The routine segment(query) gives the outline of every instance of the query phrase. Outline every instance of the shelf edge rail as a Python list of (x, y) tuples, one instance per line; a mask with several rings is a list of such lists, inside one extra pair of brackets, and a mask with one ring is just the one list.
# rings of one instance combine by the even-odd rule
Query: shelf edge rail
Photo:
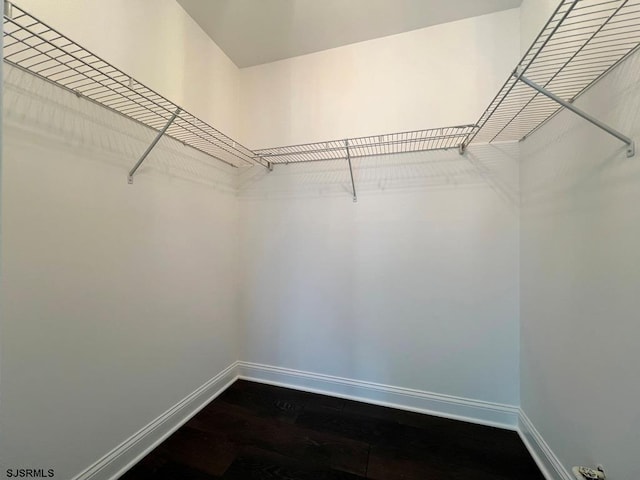
[[(538, 129), (564, 108), (571, 111), (626, 144), (628, 157), (635, 156), (635, 145), (632, 139), (575, 106), (576, 99), (632, 54), (640, 49), (640, 0), (602, 1), (562, 0), (543, 28), (478, 121), (479, 128), (467, 136), (461, 147), (462, 152), (479, 136), (491, 143), (501, 139), (509, 140), (525, 128), (526, 133), (518, 135), (521, 142)], [(532, 95), (524, 94), (527, 86), (536, 92)], [(539, 98), (546, 98), (549, 106), (542, 104)]]
[(260, 155), (249, 149), (132, 77), (8, 0), (3, 0), (3, 61), (15, 68), (30, 74), (104, 108), (157, 132), (156, 137), (127, 175), (128, 182), (133, 183), (133, 176), (163, 136), (173, 139), (233, 168), (241, 166), (260, 166), (271, 171), (271, 164)]

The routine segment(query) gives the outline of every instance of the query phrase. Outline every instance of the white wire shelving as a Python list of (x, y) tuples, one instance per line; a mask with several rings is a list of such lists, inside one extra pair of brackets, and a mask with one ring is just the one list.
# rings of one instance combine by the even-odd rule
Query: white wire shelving
[(449, 127), (428, 129), (396, 133), (327, 141), (256, 150), (256, 154), (265, 159), (271, 164), (290, 164), (337, 160), (347, 160), (352, 188), (353, 201), (357, 202), (357, 195), (351, 159), (357, 158), (452, 149), (461, 149), (464, 140), (477, 129), (477, 125), (462, 125)]
[(355, 201), (356, 197), (351, 159), (357, 158), (458, 148), (461, 153), (472, 143), (524, 140), (563, 108), (569, 109), (626, 143), (628, 155), (634, 155), (634, 145), (631, 139), (576, 107), (573, 102), (600, 79), (640, 47), (640, 0), (562, 0), (536, 39), (476, 124), (437, 128), (295, 145), (250, 150), (141, 83), (15, 5), (4, 0), (4, 61), (144, 125), (159, 133), (129, 173), (129, 181), (158, 141), (164, 134), (232, 166), (258, 165), (271, 170), (273, 165), (336, 160), (347, 160), (349, 166)]
[(473, 142), (484, 143), (524, 140), (565, 107), (569, 109), (628, 144), (628, 156), (634, 155), (633, 141), (574, 106), (573, 102), (605, 75), (640, 47), (640, 0), (561, 0), (553, 14), (514, 71), (487, 108), (478, 122), (479, 129), (471, 134), (464, 142), (464, 148)]
[(101, 105), (159, 132), (158, 136), (129, 174), (130, 182), (136, 170), (160, 138), (164, 134), (231, 166), (258, 165), (269, 168), (269, 163), (252, 151), (197, 117), (133, 78), (19, 7), (5, 0), (3, 20), (3, 50), (4, 62), (72, 92), (78, 96)]
[(465, 139), (478, 128), (474, 125), (463, 125), (449, 127), (428, 129), (337, 140), (261, 149), (254, 152), (272, 164), (285, 164), (337, 160), (344, 160), (348, 157), (352, 158), (371, 157), (375, 156), (459, 148)]
[(156, 131), (158, 135), (129, 172), (129, 182), (133, 181), (133, 175), (164, 134), (231, 166), (256, 165), (272, 170), (274, 164), (295, 163), (336, 159), (349, 160), (353, 158), (455, 148), (460, 148), (464, 140), (477, 129), (475, 125), (468, 125), (429, 129), (274, 148), (252, 151), (133, 78), (11, 2), (4, 0), (4, 32), (3, 57), (7, 63), (140, 123)]

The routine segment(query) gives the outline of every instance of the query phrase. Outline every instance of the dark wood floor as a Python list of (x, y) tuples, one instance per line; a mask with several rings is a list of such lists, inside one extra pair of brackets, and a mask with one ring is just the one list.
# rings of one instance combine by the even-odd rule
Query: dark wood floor
[(366, 478), (384, 480), (540, 480), (544, 479), (516, 433), (503, 430), (325, 396), (243, 381), (238, 381), (123, 476), (121, 480), (201, 480), (212, 479), (245, 480), (279, 479), (294, 480), (354, 480)]

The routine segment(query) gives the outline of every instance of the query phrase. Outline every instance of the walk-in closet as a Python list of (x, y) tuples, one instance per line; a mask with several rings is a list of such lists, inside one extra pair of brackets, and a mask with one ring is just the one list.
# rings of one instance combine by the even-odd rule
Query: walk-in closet
[(637, 245), (640, 233), (640, 0), (3, 0), (0, 190), (0, 478), (50, 478), (66, 480), (345, 479), (638, 480), (640, 441), (640, 254)]

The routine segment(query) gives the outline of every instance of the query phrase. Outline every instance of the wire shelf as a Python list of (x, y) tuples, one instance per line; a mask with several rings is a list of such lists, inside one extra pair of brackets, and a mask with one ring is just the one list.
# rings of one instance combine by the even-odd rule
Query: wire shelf
[[(131, 77), (17, 6), (7, 2), (4, 6), (4, 38), (3, 53), (5, 62), (68, 90), (83, 98), (88, 99), (155, 130), (160, 131), (178, 110), (178, 106), (169, 100)], [(190, 113), (180, 110), (174, 121), (166, 131), (167, 135), (216, 159), (234, 167), (245, 165), (261, 165), (268, 168), (268, 163), (250, 150)]]
[(522, 75), (563, 99), (572, 102), (604, 75), (637, 49), (640, 44), (640, 0), (562, 0), (552, 16), (520, 62), (517, 74), (510, 76), (483, 114), (477, 125), (464, 125), (270, 148), (252, 151), (131, 77), (17, 6), (5, 2), (3, 55), (6, 62), (157, 131), (161, 131), (170, 122), (165, 134), (231, 166), (260, 165), (268, 169), (273, 164), (309, 162), (458, 148), (465, 148), (472, 142), (484, 143), (524, 139), (561, 110), (557, 103), (518, 80), (518, 75)]
[(465, 139), (478, 129), (475, 125), (456, 126), (362, 137), (271, 148), (256, 150), (255, 153), (272, 164), (284, 164), (334, 160), (344, 160), (348, 158), (369, 157), (405, 153), (452, 149), (459, 148)]
[(472, 142), (487, 143), (498, 141), (522, 140), (539, 128), (563, 108), (557, 103), (519, 81), (517, 76), (522, 75), (553, 93), (570, 104), (602, 77), (637, 49), (640, 44), (640, 0), (562, 0), (550, 19), (522, 59), (517, 70), (507, 81), (485, 111), (478, 123), (479, 127), (465, 142), (465, 146)]

